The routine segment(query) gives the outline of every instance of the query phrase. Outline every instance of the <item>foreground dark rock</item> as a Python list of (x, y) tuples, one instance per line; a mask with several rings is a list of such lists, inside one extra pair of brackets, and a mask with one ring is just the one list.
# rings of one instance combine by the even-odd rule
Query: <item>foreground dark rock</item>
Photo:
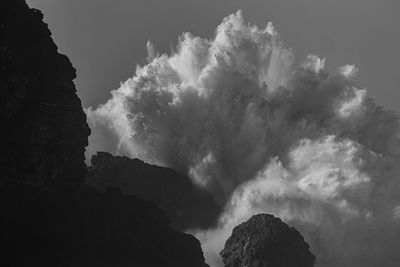
[(190, 235), (178, 232), (168, 226), (168, 220), (155, 205), (133, 196), (123, 196), (118, 189), (109, 188), (105, 193), (100, 193), (96, 190), (88, 187), (76, 188), (54, 188), (46, 190), (29, 187), (16, 186), (0, 189), (1, 228), (0, 232), (2, 243), (2, 263), (7, 262), (12, 266), (104, 266), (179, 267), (205, 267), (204, 260), (199, 241)]
[(260, 214), (252, 217), (250, 220), (235, 227), (231, 236), (226, 242), (225, 247), (220, 254), (226, 267), (310, 267), (314, 266), (315, 258), (311, 253), (308, 245), (298, 231), (282, 222), (280, 219), (268, 214)]
[(199, 242), (192, 236), (175, 231), (169, 226), (167, 217), (154, 205), (137, 197), (124, 195), (117, 189), (110, 188), (101, 193), (85, 184), (86, 168), (84, 161), (84, 153), (89, 133), (88, 125), (73, 83), (75, 71), (67, 57), (58, 53), (47, 26), (42, 21), (43, 16), (38, 10), (30, 9), (23, 0), (1, 0), (0, 5), (0, 117), (3, 125), (1, 133), (2, 142), (0, 188), (0, 245), (2, 249), (1, 266), (87, 266), (196, 267), (206, 267)]
[(72, 80), (77, 76), (75, 70), (67, 57), (57, 52), (57, 47), (51, 38), (51, 34), (46, 24), (42, 22), (43, 15), (39, 10), (29, 9), (23, 0), (1, 0), (0, 5), (0, 117), (2, 124), (1, 139), (3, 143), (0, 161), (2, 172), (2, 182), (18, 182), (26, 184), (42, 185), (53, 183), (78, 183), (83, 181), (86, 170), (84, 162), (84, 153), (90, 131)]
[(199, 188), (193, 184), (189, 178), (170, 169), (147, 164), (139, 159), (130, 159), (126, 157), (117, 157), (105, 152), (98, 152), (96, 155), (92, 156), (91, 161), (92, 166), (89, 167), (87, 183), (102, 191), (108, 186), (113, 186), (118, 187), (126, 194), (138, 196), (155, 203), (163, 210), (170, 219), (173, 226), (178, 229), (184, 229), (196, 227), (208, 227), (214, 224), (222, 205), (217, 205), (212, 194)]

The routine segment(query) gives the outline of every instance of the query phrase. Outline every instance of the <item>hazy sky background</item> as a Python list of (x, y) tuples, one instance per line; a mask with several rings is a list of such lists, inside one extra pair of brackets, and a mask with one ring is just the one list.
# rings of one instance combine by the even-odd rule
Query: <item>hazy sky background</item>
[(360, 68), (359, 79), (362, 85), (368, 88), (371, 95), (376, 97), (377, 102), (400, 113), (398, 102), (400, 98), (399, 50), (400, 46), (400, 1), (396, 0), (231, 0), (132, 0), (27, 0), (28, 4), (42, 11), (60, 51), (68, 56), (77, 70), (78, 77), (76, 81), (78, 93), (82, 100), (84, 107), (95, 106), (106, 101), (110, 96), (109, 92), (119, 87), (119, 83), (132, 76), (137, 64), (145, 64), (147, 40), (151, 40), (158, 51), (167, 52), (175, 45), (180, 34), (187, 31), (203, 37), (212, 38), (217, 25), (227, 15), (241, 8), (246, 19), (251, 23), (263, 26), (272, 21), (285, 42), (285, 47), (293, 47), (298, 61), (303, 60), (307, 54), (314, 53), (322, 57), (327, 57), (328, 68), (332, 69), (345, 64), (355, 64)]

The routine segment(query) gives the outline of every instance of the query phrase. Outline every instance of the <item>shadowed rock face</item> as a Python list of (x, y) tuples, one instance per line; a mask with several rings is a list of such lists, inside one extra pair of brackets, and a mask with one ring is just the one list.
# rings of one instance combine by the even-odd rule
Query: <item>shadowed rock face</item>
[(148, 164), (138, 159), (130, 159), (126, 157), (113, 156), (105, 152), (99, 152), (91, 158), (92, 167), (89, 167), (87, 183), (102, 191), (108, 186), (113, 186), (118, 187), (126, 194), (139, 196), (146, 200), (152, 201), (160, 207), (170, 219), (173, 226), (178, 229), (184, 230), (190, 228), (194, 228), (209, 227), (214, 224), (222, 207), (222, 203), (217, 205), (212, 194), (195, 186), (188, 177), (181, 174), (171, 169)]
[(86, 170), (84, 162), (84, 153), (90, 131), (73, 82), (76, 76), (75, 70), (67, 57), (58, 53), (57, 47), (51, 38), (51, 33), (46, 24), (42, 22), (43, 16), (39, 10), (29, 9), (24, 0), (5, 0), (0, 2), (0, 117), (2, 124), (1, 136), (3, 144), (0, 160), (2, 172), (2, 181), (7, 183), (11, 180), (31, 184), (46, 184), (60, 181), (73, 183), (82, 181)]
[(123, 196), (118, 189), (110, 188), (103, 194), (89, 187), (73, 188), (54, 188), (47, 190), (23, 186), (15, 186), (6, 188), (0, 188), (1, 227), (2, 261), (11, 264), (3, 266), (71, 266), (84, 267), (91, 266), (110, 267), (129, 266), (152, 267), (206, 267), (199, 241), (192, 236), (177, 231), (168, 226), (168, 218), (153, 204), (133, 196)]
[(199, 242), (193, 236), (176, 231), (169, 226), (167, 217), (153, 204), (137, 197), (123, 195), (117, 188), (108, 188), (102, 193), (84, 183), (87, 168), (84, 162), (84, 153), (89, 131), (84, 113), (73, 82), (75, 71), (67, 57), (59, 54), (40, 11), (29, 8), (23, 0), (1, 0), (0, 5), (0, 108), (2, 148), (0, 159), (0, 245), (2, 249), (2, 266), (99, 266), (110, 267), (129, 266), (152, 267), (206, 267)]
[(252, 217), (250, 220), (235, 227), (229, 239), (227, 240), (224, 248), (220, 254), (226, 267), (310, 267), (314, 266), (315, 258), (311, 253), (308, 245), (298, 231), (282, 222), (280, 219), (268, 214), (260, 214)]

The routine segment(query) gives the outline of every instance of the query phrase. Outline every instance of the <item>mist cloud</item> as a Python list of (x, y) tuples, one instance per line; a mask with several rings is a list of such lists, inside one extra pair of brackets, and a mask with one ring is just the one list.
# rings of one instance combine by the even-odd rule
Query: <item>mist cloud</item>
[(86, 110), (92, 131), (89, 152), (101, 149), (140, 158), (146, 161), (173, 168), (187, 174), (197, 185), (214, 193), (216, 199), (226, 203), (225, 211), (221, 216), (219, 226), (208, 231), (191, 230), (200, 238), (210, 264), (218, 265), (218, 254), (234, 226), (259, 212), (268, 212), (278, 216), (301, 231), (316, 257), (318, 266), (394, 266), (399, 261), (400, 219), (400, 150), (398, 117), (394, 113), (380, 108), (358, 83), (356, 76), (358, 69), (351, 65), (340, 67), (333, 74), (325, 70), (325, 60), (311, 54), (300, 66), (294, 66), (294, 53), (284, 47), (279, 35), (270, 23), (263, 29), (245, 23), (241, 11), (225, 18), (218, 27), (214, 39), (208, 40), (186, 33), (181, 36), (176, 51), (168, 55), (157, 55), (153, 45), (148, 44), (148, 65), (137, 67), (136, 74), (113, 92), (110, 100), (99, 108)]

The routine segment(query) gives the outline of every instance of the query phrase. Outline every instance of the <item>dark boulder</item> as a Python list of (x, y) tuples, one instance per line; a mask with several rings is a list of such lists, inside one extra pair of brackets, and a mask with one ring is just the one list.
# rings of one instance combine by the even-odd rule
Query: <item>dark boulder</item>
[(313, 254), (309, 251), (309, 247), (299, 232), (292, 227), (290, 227), (278, 218), (267, 214), (259, 214), (254, 216), (246, 222), (241, 224), (234, 228), (231, 236), (226, 242), (225, 246), (220, 254), (226, 267), (310, 267), (314, 266), (315, 258)]

